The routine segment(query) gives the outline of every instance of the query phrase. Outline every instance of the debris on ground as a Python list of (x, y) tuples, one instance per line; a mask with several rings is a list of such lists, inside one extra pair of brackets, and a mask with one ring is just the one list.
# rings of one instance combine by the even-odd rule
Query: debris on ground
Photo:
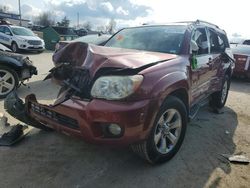
[(4, 127), (8, 125), (7, 124), (8, 119), (4, 114), (0, 112), (0, 127)]
[(7, 117), (2, 113), (0, 113), (0, 146), (10, 146), (16, 143), (26, 136), (29, 132), (28, 126), (19, 124), (12, 126), (9, 125)]
[(216, 114), (224, 114), (223, 110), (222, 112), (221, 109), (216, 108), (212, 108), (212, 112)]
[(249, 164), (250, 162), (249, 158), (247, 156), (243, 155), (235, 155), (221, 154), (221, 156), (222, 156), (232, 163), (236, 163)]

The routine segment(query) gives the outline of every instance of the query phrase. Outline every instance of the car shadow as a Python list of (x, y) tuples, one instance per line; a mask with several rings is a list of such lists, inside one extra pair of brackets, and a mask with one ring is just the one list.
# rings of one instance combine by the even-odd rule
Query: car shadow
[[(211, 181), (211, 176), (216, 170), (221, 169), (224, 173), (229, 174), (231, 170), (230, 166), (221, 156), (221, 154), (233, 154), (235, 151), (235, 145), (233, 139), (234, 134), (238, 124), (237, 114), (230, 107), (225, 107), (220, 114), (212, 113), (208, 107), (204, 107), (198, 114), (195, 120), (189, 123), (185, 139), (182, 147), (175, 157), (167, 163), (153, 166), (140, 159), (126, 148), (110, 148), (88, 144), (79, 139), (65, 136), (55, 132), (45, 132), (37, 129), (33, 129), (30, 135), (22, 142), (9, 150), (0, 156), (0, 161), (5, 161), (1, 168), (0, 176), (1, 180), (0, 184), (10, 187), (15, 186), (15, 182), (19, 182), (19, 186), (26, 187), (34, 185), (43, 185), (47, 187), (117, 187), (197, 187), (197, 188), (204, 187), (209, 180), (210, 185), (216, 187), (220, 182), (221, 178), (218, 174), (215, 179)], [(8, 177), (8, 181), (6, 181), (3, 177)], [(24, 163), (17, 163), (14, 161), (19, 161)], [(12, 165), (7, 165), (13, 162)]]
[(233, 78), (231, 84), (230, 89), (231, 91), (240, 92), (250, 95), (250, 82), (244, 79), (237, 78)]

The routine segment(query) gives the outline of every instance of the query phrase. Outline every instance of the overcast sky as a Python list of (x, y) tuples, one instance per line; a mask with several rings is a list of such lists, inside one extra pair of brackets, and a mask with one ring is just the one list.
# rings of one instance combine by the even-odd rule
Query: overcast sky
[[(181, 21), (187, 21), (199, 19), (208, 21), (216, 24), (227, 31), (228, 35), (235, 33), (250, 37), (249, 16), (250, 1), (246, 0), (228, 1), (230, 0), (209, 0), (205, 1), (197, 0), (176, 0), (172, 1), (164, 0), (21, 0), (22, 12), (24, 17), (30, 19), (34, 16), (36, 16), (43, 11), (47, 11), (48, 10), (53, 11), (57, 20), (61, 20), (62, 17), (66, 16), (70, 19), (72, 24), (76, 24), (77, 16), (78, 11), (80, 15), (80, 22), (91, 21), (94, 26), (105, 25), (110, 18), (114, 18), (117, 22), (118, 27), (140, 25), (144, 23), (159, 23)], [(7, 5), (11, 11), (16, 12), (18, 11), (18, 0), (0, 0), (0, 5)]]

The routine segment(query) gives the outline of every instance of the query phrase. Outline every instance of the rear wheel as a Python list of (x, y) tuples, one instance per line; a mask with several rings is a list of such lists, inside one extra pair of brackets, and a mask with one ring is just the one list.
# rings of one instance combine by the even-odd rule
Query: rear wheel
[(135, 144), (131, 146), (132, 150), (140, 156), (146, 160), (151, 163), (160, 163), (165, 162), (169, 160), (177, 153), (180, 148), (184, 138), (186, 130), (187, 120), (187, 115), (186, 108), (182, 101), (175, 97), (169, 96), (165, 101), (159, 111), (154, 123), (154, 125), (148, 138), (148, 139), (140, 143)]
[(4, 98), (12, 91), (17, 87), (19, 81), (18, 80), (18, 76), (16, 72), (9, 68), (4, 66), (0, 66), (0, 98)]
[(227, 99), (230, 86), (230, 79), (228, 75), (225, 75), (225, 76), (221, 90), (212, 94), (212, 97), (210, 103), (211, 101), (211, 106), (216, 108), (221, 109), (225, 104)]

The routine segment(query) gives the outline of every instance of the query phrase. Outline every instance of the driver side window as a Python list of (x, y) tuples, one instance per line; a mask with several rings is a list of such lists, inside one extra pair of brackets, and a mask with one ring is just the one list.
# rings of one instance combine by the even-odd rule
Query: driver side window
[(193, 39), (197, 44), (199, 48), (198, 51), (197, 55), (208, 54), (208, 49), (209, 45), (208, 44), (208, 40), (205, 28), (197, 28), (193, 33), (192, 37), (192, 41)]
[(4, 33), (4, 27), (2, 26), (0, 26), (0, 33)]
[(4, 33), (7, 35), (11, 35), (11, 32), (9, 28), (5, 27), (4, 29)]

